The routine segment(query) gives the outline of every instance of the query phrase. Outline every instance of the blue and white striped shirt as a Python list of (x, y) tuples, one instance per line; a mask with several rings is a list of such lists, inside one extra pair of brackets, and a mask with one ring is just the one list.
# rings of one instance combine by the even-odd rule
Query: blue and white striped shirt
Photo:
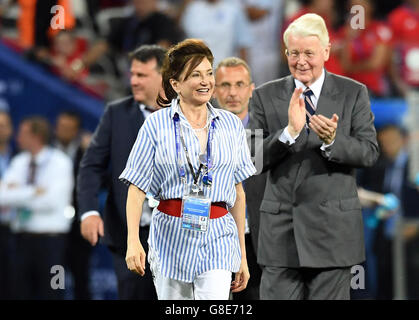
[[(205, 233), (181, 229), (181, 219), (164, 214), (155, 209), (153, 213), (149, 242), (150, 248), (149, 259), (155, 258), (159, 259), (162, 275), (174, 279), (191, 283), (196, 275), (212, 269), (226, 269), (236, 273), (240, 266), (241, 256), (236, 224), (230, 213), (223, 217), (210, 220), (209, 230)], [(124, 170), (119, 178), (124, 182), (133, 184), (146, 193), (150, 192), (155, 199), (174, 199), (183, 197), (183, 185), (180, 178), (176, 156), (175, 125), (173, 119), (175, 113), (179, 115), (180, 123), (191, 161), (195, 171), (199, 168), (200, 143), (192, 128), (181, 111), (177, 100), (173, 100), (171, 107), (159, 110), (148, 117), (141, 128)], [(215, 126), (211, 148), (213, 166), (211, 170), (213, 179), (211, 188), (204, 187), (204, 194), (214, 202), (226, 202), (229, 208), (233, 207), (236, 199), (235, 185), (253, 175), (256, 171), (251, 159), (244, 128), (239, 118), (230, 112), (213, 108), (208, 102), (210, 120), (214, 119)], [(185, 166), (187, 183), (190, 187), (194, 179), (187, 165)], [(181, 154), (184, 164), (188, 163), (183, 148)], [(202, 173), (199, 181), (202, 186)]]

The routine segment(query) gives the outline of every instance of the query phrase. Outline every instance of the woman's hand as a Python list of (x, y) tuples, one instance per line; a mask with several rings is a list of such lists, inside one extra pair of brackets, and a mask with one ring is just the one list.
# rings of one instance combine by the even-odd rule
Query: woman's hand
[(139, 274), (139, 275), (144, 276), (145, 274), (145, 264), (146, 254), (144, 249), (139, 240), (134, 242), (128, 243), (126, 256), (125, 260), (127, 264), (127, 266), (129, 270)]
[(248, 268), (247, 261), (244, 257), (244, 259), (242, 259), (241, 264), (239, 271), (235, 274), (235, 279), (232, 283), (231, 285), (231, 289), (233, 293), (239, 292), (245, 289), (247, 286), (250, 276), (250, 274)]

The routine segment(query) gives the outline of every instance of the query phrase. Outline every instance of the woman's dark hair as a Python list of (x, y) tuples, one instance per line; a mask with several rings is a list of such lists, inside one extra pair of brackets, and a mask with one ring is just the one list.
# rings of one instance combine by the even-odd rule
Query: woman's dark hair
[(170, 79), (180, 80), (181, 75), (187, 66), (184, 79), (185, 79), (192, 73), (193, 69), (199, 65), (205, 57), (206, 57), (212, 66), (214, 58), (211, 51), (203, 41), (198, 39), (186, 39), (169, 49), (163, 62), (162, 71), (162, 83), (165, 95), (165, 98), (159, 94), (157, 100), (158, 105), (162, 107), (166, 107), (170, 105), (172, 100), (176, 98), (177, 94), (170, 84)]

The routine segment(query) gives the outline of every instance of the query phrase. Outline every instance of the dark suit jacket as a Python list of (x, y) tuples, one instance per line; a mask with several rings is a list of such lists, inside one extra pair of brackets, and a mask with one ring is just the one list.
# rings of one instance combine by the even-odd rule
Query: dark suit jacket
[[(248, 221), (252, 243), (253, 248), (255, 253), (257, 253), (258, 243), (259, 230), (260, 212), (260, 206), (263, 199), (266, 182), (266, 173), (258, 172), (256, 174), (250, 177), (243, 183), (243, 187), (245, 191), (246, 197), (246, 210), (248, 218)], [(248, 141), (250, 150), (254, 150), (254, 143)], [(250, 137), (251, 135), (251, 130), (246, 125), (247, 136)], [(252, 156), (257, 157), (257, 155), (252, 153)]]
[(108, 194), (105, 209), (103, 214), (105, 231), (105, 243), (125, 256), (127, 235), (126, 222), (126, 212), (127, 186), (117, 179), (124, 169), (132, 147), (136, 139), (139, 130), (144, 121), (144, 116), (132, 96), (112, 103), (107, 106), (98, 126), (95, 131), (90, 144), (81, 161), (77, 181), (77, 190), (78, 212), (81, 216), (85, 212), (92, 210), (98, 211), (98, 194), (104, 179), (110, 169), (107, 182), (108, 188)]
[(280, 136), (288, 123), (288, 110), (289, 102), (295, 86), (293, 77), (289, 76), (263, 85), (254, 91), (251, 103), (250, 129), (264, 128), (263, 155), (264, 171), (268, 170), (267, 182), (263, 200), (261, 204), (258, 252), (258, 261), (261, 265), (291, 267), (338, 267), (349, 266), (362, 262), (365, 258), (361, 207), (357, 194), (355, 167), (372, 166), (378, 157), (378, 145), (367, 90), (365, 86), (350, 79), (326, 72), (325, 79), (319, 99), (316, 113), (331, 118), (334, 112), (339, 116), (339, 120), (336, 138), (331, 149), (331, 155), (327, 158), (320, 149), (322, 142), (314, 132), (302, 131), (294, 144), (290, 146), (279, 141)]
[[(358, 177), (357, 181), (358, 185), (368, 190), (380, 193), (396, 193), (395, 190), (390, 190), (385, 185), (385, 180), (386, 172), (392, 165), (391, 161), (383, 155), (381, 155), (376, 164), (372, 167), (359, 170), (357, 176)], [(410, 182), (408, 177), (409, 171), (409, 160), (407, 160), (403, 168), (403, 175), (399, 178), (402, 179), (400, 193), (401, 194), (395, 194), (400, 197), (400, 202), (403, 214), (404, 217), (413, 218), (419, 218), (419, 194), (417, 188)]]

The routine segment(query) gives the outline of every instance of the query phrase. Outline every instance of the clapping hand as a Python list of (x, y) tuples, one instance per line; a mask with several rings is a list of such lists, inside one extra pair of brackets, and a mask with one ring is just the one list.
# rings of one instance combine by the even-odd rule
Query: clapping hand
[(294, 91), (289, 104), (288, 115), (288, 131), (293, 138), (297, 136), (301, 131), (303, 129), (306, 122), (306, 112), (304, 100), (300, 97), (303, 91), (303, 88), (296, 88)]
[(309, 128), (314, 131), (324, 143), (328, 145), (332, 143), (335, 139), (336, 135), (337, 126), (339, 118), (336, 114), (333, 114), (332, 118), (330, 119), (322, 115), (314, 115), (310, 117)]

